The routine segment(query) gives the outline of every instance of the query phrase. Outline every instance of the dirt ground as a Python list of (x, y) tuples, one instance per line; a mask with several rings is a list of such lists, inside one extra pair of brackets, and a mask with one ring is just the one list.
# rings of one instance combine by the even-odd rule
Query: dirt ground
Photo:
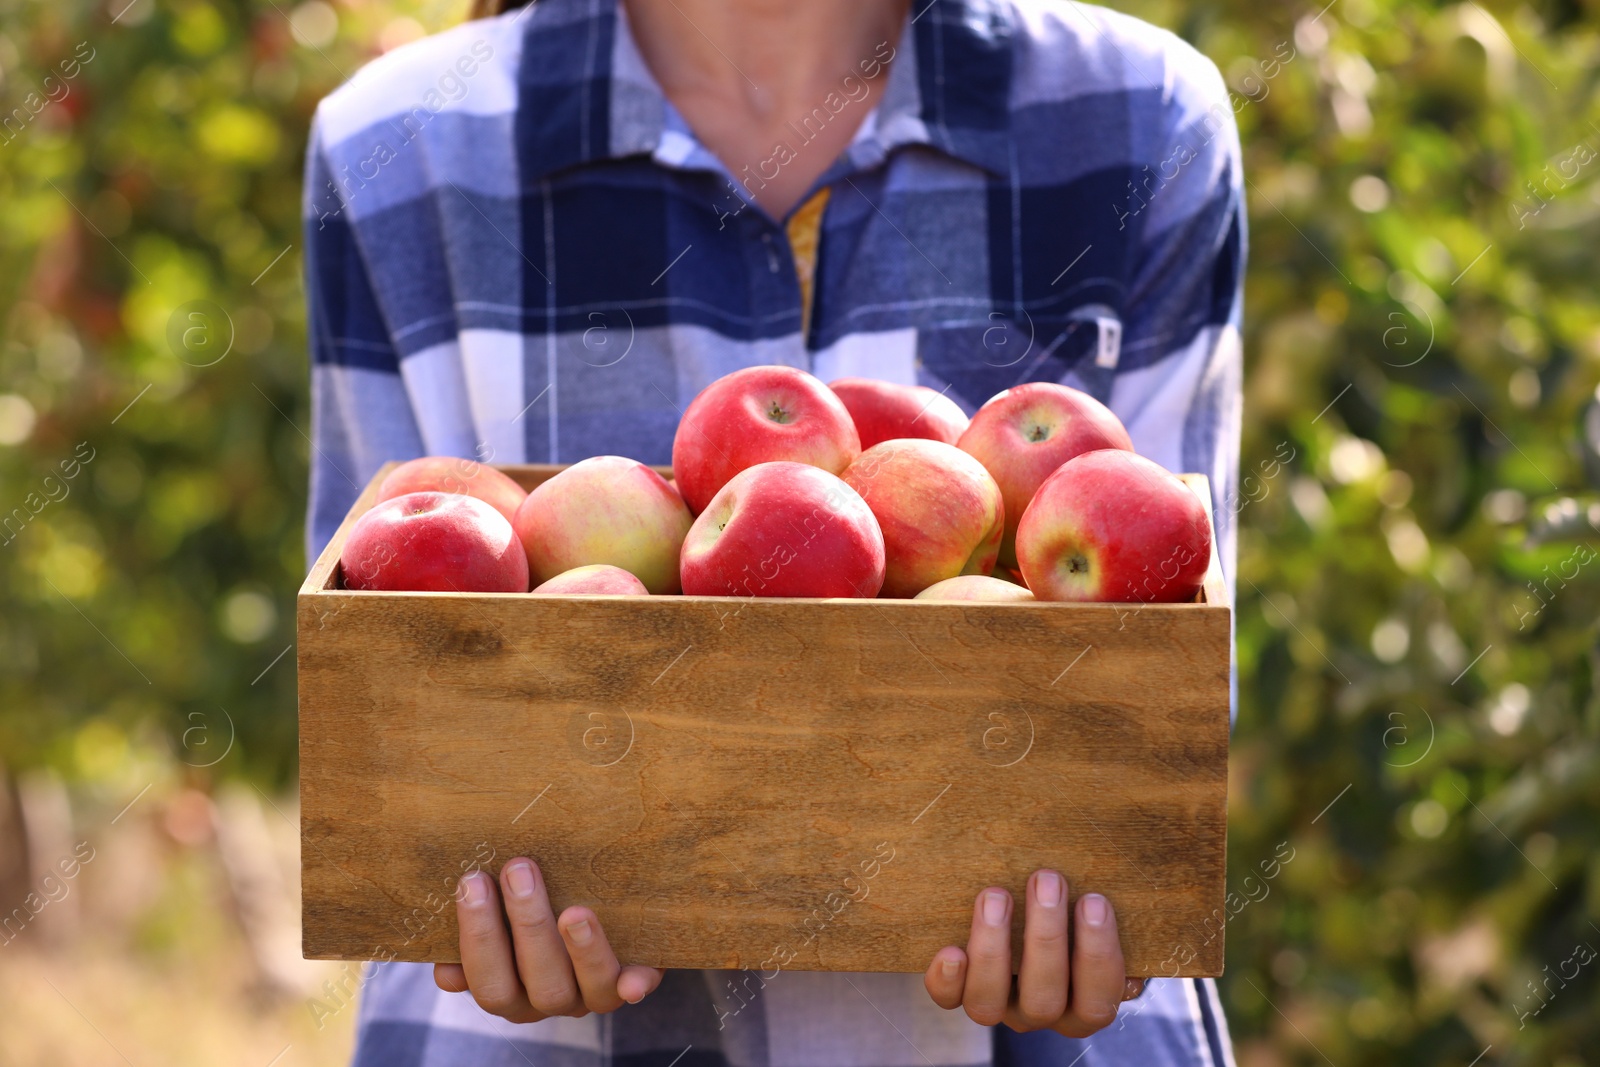
[(342, 965), (299, 958), (298, 847), (294, 800), (234, 788), (215, 798), (197, 791), (157, 786), (110, 823), (117, 810), (45, 781), (22, 790), (31, 807), (29, 870), (10, 879), (0, 918), (11, 920), (0, 934), (0, 1003), (7, 1007), (0, 1029), (0, 1063), (10, 1067), (98, 1067), (124, 1063), (137, 1067), (334, 1067), (348, 1063), (353, 1043), (355, 1008), (330, 999), (322, 987)]

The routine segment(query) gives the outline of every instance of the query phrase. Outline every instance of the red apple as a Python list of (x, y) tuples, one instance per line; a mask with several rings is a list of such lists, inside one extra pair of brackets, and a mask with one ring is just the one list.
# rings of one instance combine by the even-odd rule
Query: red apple
[(649, 591), (641, 581), (626, 569), (601, 563), (577, 567), (557, 575), (532, 589), (532, 595), (560, 595), (579, 594), (602, 595), (648, 595)]
[(1212, 536), (1205, 505), (1178, 477), (1144, 457), (1118, 449), (1086, 453), (1065, 463), (1040, 486), (1020, 523), (1016, 543), (1022, 574), (1037, 599), (1057, 601), (1178, 602), (1193, 600), (1209, 567)]
[(883, 597), (911, 597), (934, 583), (963, 574), (988, 574), (994, 567), (1006, 519), (1000, 489), (980, 462), (951, 444), (923, 439), (899, 439), (882, 442), (863, 452), (841, 477), (867, 502), (884, 535), (886, 563)]
[(400, 464), (385, 477), (379, 487), (378, 500), (385, 501), (408, 493), (428, 491), (465, 494), (484, 501), (496, 509), (510, 522), (527, 494), (514, 480), (500, 471), (469, 459), (441, 456), (431, 456), (411, 460)]
[(490, 505), (472, 496), (440, 492), (416, 492), (378, 503), (356, 521), (342, 547), (340, 559), (345, 586), (349, 589), (481, 592), (528, 592), (529, 578), (526, 557), (510, 523)]
[(1034, 382), (999, 392), (981, 407), (957, 443), (959, 447), (980, 460), (1001, 487), (1008, 522), (1000, 552), (1000, 564), (1016, 565), (1015, 538), (1020, 519), (1037, 489), (1061, 465), (1078, 454), (1099, 449), (1133, 450), (1131, 439), (1117, 416), (1089, 394), (1056, 383)]
[(875, 597), (883, 584), (885, 569), (884, 539), (875, 517), (861, 497), (838, 477), (812, 465), (786, 461), (762, 462), (739, 473), (724, 485), (696, 520), (682, 548), (681, 569), (685, 595), (793, 597)]
[(954, 601), (1012, 602), (1031, 602), (1036, 599), (1029, 590), (1011, 582), (991, 576), (967, 574), (940, 581), (916, 594), (914, 599)]
[(760, 366), (738, 370), (714, 381), (689, 404), (678, 427), (673, 443), (672, 464), (675, 481), (692, 513), (701, 514), (718, 491), (739, 472), (765, 461), (791, 461), (812, 465), (838, 475), (861, 452), (858, 433), (844, 404), (818, 379), (794, 367)]
[(840, 399), (852, 417), (863, 451), (887, 440), (913, 438), (930, 439), (954, 445), (970, 421), (955, 402), (936, 390), (923, 386), (907, 386), (872, 379), (851, 377), (834, 380), (827, 385)]
[(650, 467), (625, 457), (603, 456), (582, 460), (551, 477), (529, 493), (512, 522), (526, 552), (532, 581), (537, 584), (580, 566), (605, 563), (631, 572), (653, 594), (679, 593), (679, 552), (693, 519), (676, 489)]

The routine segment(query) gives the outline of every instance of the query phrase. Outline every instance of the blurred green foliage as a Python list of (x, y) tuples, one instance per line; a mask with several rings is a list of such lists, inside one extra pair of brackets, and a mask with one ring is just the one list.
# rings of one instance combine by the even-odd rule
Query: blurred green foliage
[[(1600, 962), (1573, 963), (1600, 943), (1600, 697), (1595, 694), (1600, 340), (1595, 249), (1600, 242), (1600, 35), (1595, 0), (1460, 5), (1374, 0), (1308, 6), (1134, 0), (1116, 5), (1178, 31), (1216, 60), (1231, 84), (1245, 146), (1251, 229), (1238, 625), (1241, 707), (1233, 754), (1230, 955), (1223, 991), (1244, 1064), (1600, 1064)], [(126, 797), (167, 753), (197, 785), (224, 774), (285, 783), (294, 769), (293, 652), (293, 597), (300, 578), (308, 419), (298, 224), (302, 146), (314, 103), (376, 52), (460, 18), (458, 3), (207, 3), (202, 0), (0, 1), (0, 101), (10, 119), (0, 136), (0, 522), (0, 751), (11, 766), (50, 763), (87, 787)], [(1262, 863), (1293, 854), (1259, 900)]]

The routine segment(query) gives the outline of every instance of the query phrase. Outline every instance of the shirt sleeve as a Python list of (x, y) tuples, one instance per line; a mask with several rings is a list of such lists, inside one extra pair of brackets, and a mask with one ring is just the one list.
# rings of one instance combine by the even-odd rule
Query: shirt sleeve
[(381, 310), (359, 244), (359, 225), (327, 147), (321, 113), (313, 124), (307, 156), (303, 218), (311, 377), (311, 467), (306, 537), (308, 566), (319, 556), (362, 489), (385, 461), (422, 455), (423, 447), (416, 416), (402, 379), (400, 358)]
[(1113, 379), (1110, 405), (1126, 423), (1137, 451), (1176, 471), (1205, 474), (1209, 478), (1218, 553), (1232, 601), (1236, 566), (1236, 506), (1242, 397), (1242, 351), (1240, 340), (1246, 225), (1239, 140), (1230, 95), (1213, 63), (1192, 52), (1177, 73), (1168, 72), (1167, 118), (1152, 135), (1122, 222), (1136, 228), (1128, 298), (1124, 310), (1122, 359), (1124, 367)]

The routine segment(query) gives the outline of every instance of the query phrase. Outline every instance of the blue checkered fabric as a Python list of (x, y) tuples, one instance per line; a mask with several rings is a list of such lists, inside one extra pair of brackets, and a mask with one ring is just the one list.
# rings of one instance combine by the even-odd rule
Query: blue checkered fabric
[[(1230, 97), (1214, 65), (1172, 34), (1105, 9), (1057, 0), (917, 0), (901, 36), (878, 51), (893, 60), (879, 99), (862, 118), (848, 83), (793, 128), (796, 155), (820, 122), (860, 122), (859, 133), (816, 184), (827, 187), (809, 322), (784, 226), (750, 202), (745, 187), (772, 175), (773, 158), (723, 164), (701, 145), (647, 70), (617, 0), (541, 0), (534, 6), (466, 24), (385, 54), (320, 104), (309, 148), (305, 208), (315, 427), (308, 546), (315, 556), (381, 463), (426, 454), (472, 456), (495, 463), (567, 462), (602, 453), (667, 464), (680, 411), (713, 378), (749, 364), (793, 364), (825, 379), (854, 374), (936, 387), (970, 412), (997, 391), (1028, 380), (1063, 381), (1100, 397), (1124, 420), (1139, 451), (1171, 469), (1210, 475), (1222, 561), (1231, 588), (1240, 403), (1240, 319), (1245, 230), (1239, 148)], [(918, 976), (784, 973), (741, 1011), (727, 996), (729, 974), (676, 972), (646, 1001), (608, 1016), (516, 1026), (483, 1014), (468, 996), (439, 993), (426, 966), (383, 964), (364, 983), (356, 1061), (363, 1067), (698, 1065), (1228, 1065), (1233, 1061), (1212, 982), (1157, 979), (1112, 1027), (1084, 1041), (982, 1028), (928, 1000)]]

